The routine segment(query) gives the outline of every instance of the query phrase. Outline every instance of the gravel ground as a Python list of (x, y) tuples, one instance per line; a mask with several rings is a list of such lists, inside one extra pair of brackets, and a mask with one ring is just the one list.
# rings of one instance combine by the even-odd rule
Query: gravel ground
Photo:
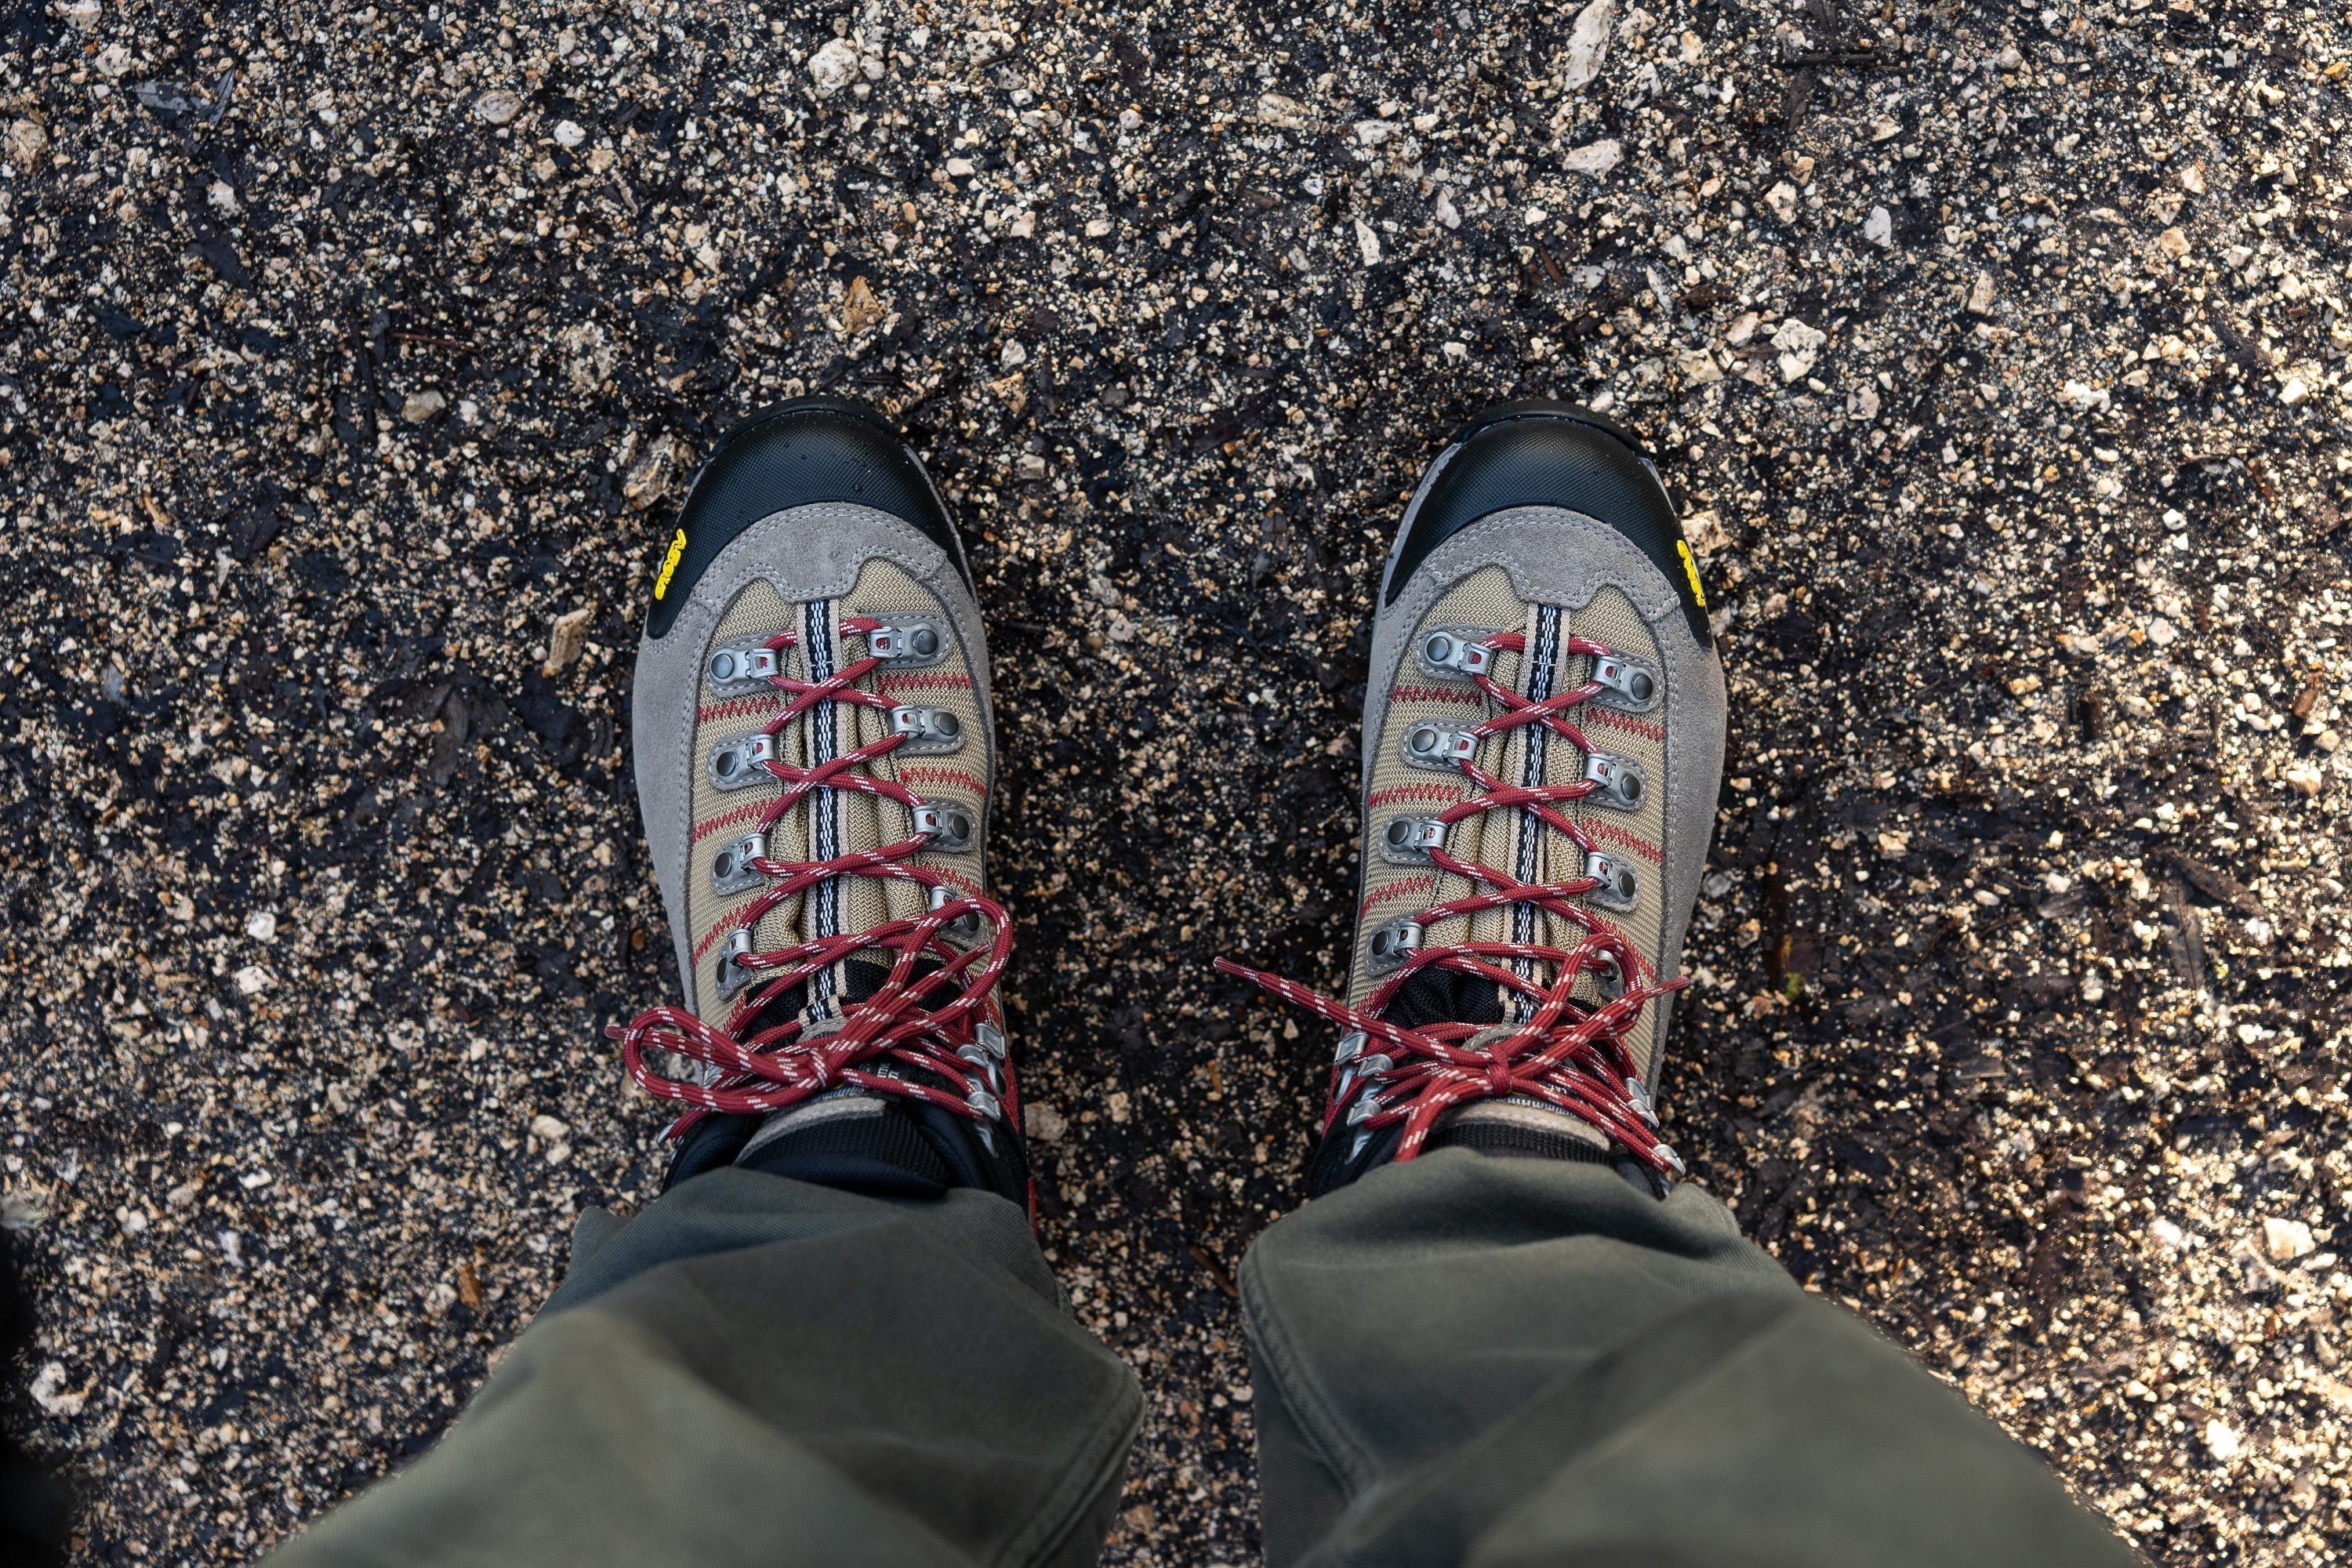
[(2336, 8), (2175, 0), (1996, 5), (1072, 5), (255, 6), (26, 1), (0, 60), (0, 1215), (29, 1257), (44, 1323), (5, 1407), (83, 1493), (79, 1562), (237, 1562), (428, 1443), (559, 1279), (575, 1211), (651, 1194), (659, 1113), (624, 1086), (600, 1027), (670, 994), (669, 945), (637, 831), (625, 727), (635, 626), (691, 464), (747, 410), (819, 387), (875, 398), (908, 425), (959, 506), (992, 625), (1008, 772), (993, 855), (1023, 942), (1010, 982), (1043, 1163), (1044, 1237), (1087, 1320), (1138, 1366), (1150, 1404), (1113, 1562), (1238, 1564), (1255, 1554), (1250, 1425), (1231, 1272), (1249, 1237), (1296, 1202), (1328, 1040), (1210, 974), (1221, 952), (1336, 983), (1351, 902), (1356, 729), (1378, 557), (1412, 478), (1451, 425), (1496, 397), (1554, 394), (1612, 405), (1657, 448), (1704, 559), (1733, 685), (1732, 753), (1667, 1100), (1674, 1142), (1790, 1269), (1912, 1346), (2165, 1563), (2335, 1563), (2352, 1528), (2352, 1164), (2347, 1161), (2347, 25)]

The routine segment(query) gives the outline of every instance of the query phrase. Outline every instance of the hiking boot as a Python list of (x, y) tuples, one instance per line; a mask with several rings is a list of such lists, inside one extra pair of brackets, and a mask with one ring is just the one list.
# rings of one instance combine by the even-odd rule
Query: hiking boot
[(1221, 960), (1219, 965), (1342, 1026), (1322, 1138), (1308, 1175), (1317, 1194), (1434, 1146), (1606, 1162), (1663, 1191), (1683, 1165), (1660, 1135), (1652, 1104), (1686, 929), (1707, 854), (1723, 755), (1727, 698), (1696, 565), (1654, 467), (1628, 432), (1572, 405), (1528, 401), (1481, 414), (1428, 468), (1406, 510), (1380, 591), (1363, 719), (1364, 837), (1353, 959), (1344, 1001)]
[(658, 570), (636, 669), (633, 717), (637, 788), (686, 995), (615, 1030), (628, 1072), (653, 1095), (682, 1104), (668, 1184), (729, 1163), (866, 1192), (923, 1196), (963, 1185), (1031, 1201), (997, 984), (1011, 944), (1002, 909), (984, 894), (982, 851), (994, 753), (983, 630), (961, 541), (934, 485), (880, 412), (851, 400), (803, 397), (762, 413), (722, 439), (696, 479)]

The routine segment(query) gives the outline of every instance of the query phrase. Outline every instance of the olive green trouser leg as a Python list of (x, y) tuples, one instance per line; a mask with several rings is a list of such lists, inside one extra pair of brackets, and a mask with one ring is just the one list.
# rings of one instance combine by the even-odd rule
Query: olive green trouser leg
[(997, 1196), (962, 1190), (933, 1202), (883, 1200), (729, 1168), (686, 1182), (625, 1226), (598, 1211), (583, 1218), (568, 1279), (443, 1441), (398, 1476), (310, 1527), (271, 1559), (271, 1568), (353, 1564), (575, 1568), (785, 1564), (1070, 1568), (1095, 1561), (1115, 1508), (1140, 1397), (1129, 1368), (1072, 1321), (1021, 1212)]
[(2044, 1468), (1940, 1383), (1845, 1311), (1803, 1293), (1765, 1254), (1742, 1240), (1723, 1205), (1688, 1184), (1660, 1203), (1603, 1166), (1445, 1151), (1372, 1173), (1271, 1226), (1244, 1260), (1243, 1301), (1252, 1342), (1266, 1553), (1270, 1564), (1500, 1565), (1853, 1568), (2132, 1564), (2136, 1556), (2093, 1514), (2075, 1506)]

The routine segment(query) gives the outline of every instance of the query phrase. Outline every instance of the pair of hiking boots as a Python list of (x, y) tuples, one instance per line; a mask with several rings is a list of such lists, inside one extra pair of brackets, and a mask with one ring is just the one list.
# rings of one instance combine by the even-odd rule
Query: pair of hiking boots
[[(725, 437), (695, 481), (656, 577), (633, 697), (636, 783), (686, 995), (615, 1030), (628, 1071), (647, 1091), (681, 1106), (668, 1184), (730, 1163), (857, 1191), (919, 1196), (966, 1185), (1031, 1202), (1016, 1075), (997, 986), (1012, 945), (1005, 910), (987, 894), (982, 847), (998, 763), (982, 617), (956, 526), (919, 460), (879, 411), (848, 400), (808, 397), (771, 409)], [(1652, 1101), (1685, 931), (1706, 858), (1723, 755), (1726, 695), (1696, 570), (1654, 466), (1625, 431), (1580, 407), (1519, 402), (1480, 415), (1431, 463), (1403, 515), (1379, 593), (1362, 730), (1364, 841), (1351, 971), (1339, 997), (1220, 959), (1218, 963), (1341, 1028), (1310, 1189), (1317, 1194), (1435, 1147), (1607, 1163), (1662, 1193), (1682, 1166), (1661, 1135)]]

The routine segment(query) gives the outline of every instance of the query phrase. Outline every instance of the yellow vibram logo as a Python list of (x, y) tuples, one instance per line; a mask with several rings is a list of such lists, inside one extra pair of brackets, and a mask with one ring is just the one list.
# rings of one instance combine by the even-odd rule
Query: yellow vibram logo
[(1685, 573), (1688, 583), (1697, 606), (1703, 610), (1706, 608), (1707, 604), (1692, 552), (1685, 542), (1678, 540), (1675, 546)]
[(659, 571), (654, 589), (654, 597), (657, 602), (663, 597), (688, 544), (688, 536), (681, 528), (676, 534), (668, 548)]

